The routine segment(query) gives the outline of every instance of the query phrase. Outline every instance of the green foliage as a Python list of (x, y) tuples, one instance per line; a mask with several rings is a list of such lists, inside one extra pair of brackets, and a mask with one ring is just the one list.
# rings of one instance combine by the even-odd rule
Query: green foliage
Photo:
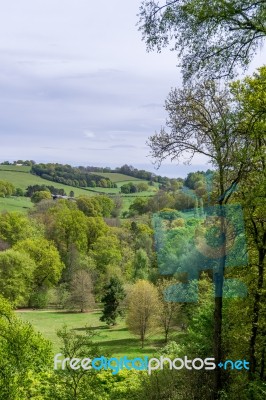
[(7, 212), (0, 214), (0, 238), (5, 241), (11, 245), (13, 245), (19, 241), (25, 239), (29, 237), (35, 237), (35, 238), (43, 236), (43, 227), (41, 224), (34, 220), (29, 219), (28, 217), (18, 212)]
[(173, 195), (162, 190), (159, 190), (154, 196), (149, 199), (147, 207), (148, 211), (155, 212), (156, 212), (164, 208), (174, 208), (174, 197)]
[(125, 297), (125, 292), (121, 283), (119, 279), (113, 276), (110, 280), (109, 284), (104, 287), (104, 295), (101, 300), (104, 305), (103, 311), (100, 320), (107, 323), (107, 325), (115, 325), (117, 318), (123, 314), (121, 307), (121, 303)]
[(0, 181), (0, 197), (8, 197), (15, 194), (16, 189), (15, 188), (13, 184), (7, 181), (1, 180)]
[(50, 361), (52, 357), (50, 343), (39, 334), (35, 332), (30, 324), (19, 319), (14, 314), (9, 303), (0, 296), (0, 367), (1, 371), (0, 378), (0, 400), (27, 400), (32, 397), (34, 392), (34, 398), (41, 399), (44, 392), (44, 388), (42, 379), (46, 381), (48, 374), (48, 369), (52, 367)]
[(61, 188), (59, 189), (51, 185), (48, 185), (48, 186), (44, 184), (42, 185), (34, 184), (36, 185), (29, 185), (26, 189), (26, 194), (24, 195), (31, 197), (37, 192), (42, 191), (47, 191), (55, 195), (66, 195), (66, 194), (65, 190)]
[(219, 0), (206, 2), (205, 0), (177, 0), (169, 2), (164, 0), (158, 2), (153, 0), (143, 0), (140, 9), (140, 29), (146, 42), (148, 50), (156, 48), (161, 51), (162, 47), (171, 45), (177, 52), (185, 81), (193, 75), (216, 77), (231, 76), (236, 72), (236, 68), (240, 66), (246, 68), (255, 54), (258, 47), (266, 37), (266, 28), (265, 24), (266, 10), (264, 1), (247, 0), (243, 1), (233, 0), (229, 1)]
[(33, 308), (36, 309), (45, 309), (47, 306), (48, 308), (49, 300), (49, 293), (47, 289), (48, 288), (42, 288), (35, 287), (31, 294), (29, 301), (28, 306)]
[(146, 251), (143, 249), (138, 249), (136, 251), (133, 263), (133, 278), (137, 280), (138, 279), (147, 279), (149, 274), (149, 269), (150, 263), (149, 258)]
[(26, 254), (32, 259), (36, 266), (34, 270), (34, 283), (36, 287), (40, 288), (42, 287), (47, 288), (55, 284), (59, 281), (64, 265), (61, 260), (59, 253), (53, 243), (44, 238), (33, 239), (29, 238), (19, 242), (14, 246), (15, 250), (21, 253)]
[[(25, 192), (29, 186), (33, 186), (37, 185), (41, 187), (45, 186), (46, 187), (51, 187), (55, 184), (52, 180), (47, 180), (39, 176), (31, 174), (28, 169), (28, 167), (18, 167), (13, 165), (8, 167), (8, 170), (0, 167), (0, 179), (5, 180), (13, 184), (16, 188), (20, 188)], [(69, 192), (72, 188), (76, 195), (90, 195), (90, 192), (82, 188), (74, 187), (57, 182), (56, 185), (56, 191), (65, 192)], [(23, 169), (23, 171), (19, 170)]]
[(51, 219), (49, 224), (46, 228), (48, 238), (54, 241), (64, 261), (66, 261), (68, 252), (73, 245), (79, 253), (85, 254), (98, 237), (104, 234), (108, 229), (107, 225), (104, 222), (101, 217), (94, 218), (85, 216), (83, 212), (77, 209), (76, 203), (62, 200), (58, 200), (56, 205), (50, 208), (48, 212)]
[[(81, 368), (75, 370), (70, 368), (68, 362), (65, 369), (61, 369), (60, 364), (50, 380), (50, 398), (57, 400), (86, 400), (89, 398), (93, 400), (98, 400), (105, 399), (104, 388), (98, 383), (97, 374), (92, 368), (89, 372)], [(91, 359), (101, 356), (101, 350), (98, 345), (92, 340), (94, 336), (93, 332), (89, 328), (85, 328), (85, 333), (79, 334), (72, 330), (68, 330), (66, 326), (65, 326), (57, 332), (57, 334), (61, 341), (62, 345), (60, 352), (64, 358), (76, 358), (81, 359), (89, 357)]]
[(170, 278), (165, 278), (163, 279), (159, 279), (156, 284), (158, 291), (160, 303), (159, 312), (159, 318), (160, 324), (164, 330), (165, 338), (165, 342), (167, 343), (172, 326), (180, 320), (181, 308), (181, 304), (171, 299), (171, 295), (175, 290), (175, 285), (177, 284), (177, 280)]
[(160, 218), (165, 219), (171, 221), (173, 221), (178, 218), (181, 218), (181, 213), (173, 209), (169, 208), (163, 208), (158, 214)]
[(125, 184), (120, 187), (121, 193), (127, 194), (131, 193), (135, 193), (138, 192), (138, 188), (137, 185), (136, 185), (131, 182)]
[(17, 305), (26, 305), (30, 295), (32, 289), (33, 283), (33, 279), (34, 271), (36, 267), (34, 262), (28, 255), (19, 253), (20, 252), (10, 249), (0, 253), (0, 292), (4, 297), (13, 302)]
[(36, 164), (32, 166), (31, 171), (32, 173), (44, 178), (45, 179), (50, 180), (72, 186), (81, 187), (94, 185), (96, 182), (96, 186), (105, 187), (112, 187), (112, 182), (108, 179), (106, 179), (98, 175), (92, 174), (80, 167), (76, 168), (69, 166), (71, 165), (54, 164), (50, 163), (48, 164)]
[(153, 330), (156, 326), (158, 321), (158, 317), (160, 305), (159, 301), (158, 292), (155, 286), (149, 282), (144, 280), (138, 280), (132, 287), (128, 295), (128, 300), (127, 318), (126, 320), (128, 328), (131, 332), (139, 337), (143, 348), (144, 342), (147, 334)]
[(137, 197), (129, 207), (129, 211), (137, 212), (137, 213), (141, 215), (147, 212), (148, 208), (148, 199), (143, 197)]
[(110, 217), (112, 211), (114, 207), (114, 203), (112, 199), (106, 196), (102, 195), (97, 197), (96, 198), (100, 208), (101, 216), (106, 217)]
[(112, 235), (108, 235), (107, 237), (99, 236), (95, 242), (92, 247), (91, 254), (96, 263), (97, 270), (102, 272), (106, 271), (108, 265), (119, 265), (122, 257), (119, 242), (116, 236)]
[(199, 171), (197, 172), (193, 172), (189, 173), (184, 181), (184, 185), (191, 189), (196, 189), (196, 186), (198, 182), (203, 182), (204, 185), (205, 183), (205, 174), (203, 171)]
[(76, 202), (79, 209), (80, 210), (84, 212), (84, 214), (90, 217), (95, 217), (100, 216), (105, 217), (109, 217), (115, 205), (113, 201), (113, 200), (106, 196), (102, 195), (101, 196), (97, 196), (91, 197), (84, 196), (77, 198)]
[(86, 216), (93, 217), (99, 216), (101, 213), (101, 209), (99, 204), (97, 201), (96, 197), (91, 197), (83, 196), (78, 198), (77, 198), (76, 202), (78, 207)]
[(32, 195), (31, 200), (34, 204), (35, 202), (35, 204), (41, 202), (39, 201), (51, 199), (51, 193), (48, 191), (37, 191)]

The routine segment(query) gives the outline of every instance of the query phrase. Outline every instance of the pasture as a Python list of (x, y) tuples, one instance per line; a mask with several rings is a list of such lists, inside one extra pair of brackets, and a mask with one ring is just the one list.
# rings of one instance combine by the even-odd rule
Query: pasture
[(91, 196), (92, 194), (84, 189), (66, 185), (48, 180), (42, 178), (36, 175), (29, 173), (29, 171), (17, 171), (14, 166), (14, 169), (5, 170), (0, 167), (0, 180), (5, 180), (13, 184), (16, 188), (20, 188), (24, 190), (30, 185), (36, 185), (34, 184), (42, 185), (53, 186), (57, 188), (63, 188), (68, 195), (71, 190), (74, 190), (75, 196), (84, 195)]

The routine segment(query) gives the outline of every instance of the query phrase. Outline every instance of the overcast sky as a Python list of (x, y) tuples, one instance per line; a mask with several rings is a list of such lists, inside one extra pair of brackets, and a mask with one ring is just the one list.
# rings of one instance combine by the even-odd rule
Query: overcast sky
[[(151, 161), (148, 157), (149, 150), (145, 143), (148, 137), (163, 125), (166, 117), (163, 106), (165, 98), (172, 87), (181, 85), (181, 77), (176, 67), (177, 61), (176, 55), (167, 49), (160, 54), (155, 53), (146, 53), (145, 43), (141, 41), (141, 34), (136, 26), (138, 9), (141, 0), (56, 0), (10, 0), (1, 4), (0, 23), (0, 136), (1, 144), (0, 161), (20, 159), (33, 159), (37, 161), (69, 163), (73, 165), (100, 165), (119, 166), (126, 163), (138, 166), (151, 165)], [(202, 159), (196, 158), (190, 170), (208, 168)], [(177, 175), (182, 176), (189, 168), (179, 167)], [(167, 173), (167, 168), (162, 168), (158, 173)]]

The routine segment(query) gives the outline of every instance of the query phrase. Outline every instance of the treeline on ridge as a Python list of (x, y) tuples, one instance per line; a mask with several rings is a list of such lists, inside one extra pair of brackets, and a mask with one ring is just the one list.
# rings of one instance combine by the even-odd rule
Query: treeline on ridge
[(79, 167), (73, 167), (68, 164), (64, 165), (56, 163), (49, 163), (47, 164), (38, 164), (32, 165), (31, 172), (32, 173), (45, 179), (51, 181), (60, 183), (71, 186), (80, 187), (100, 187), (109, 188), (116, 187), (116, 184), (114, 183), (108, 178), (98, 175), (92, 174), (85, 170), (83, 170)]

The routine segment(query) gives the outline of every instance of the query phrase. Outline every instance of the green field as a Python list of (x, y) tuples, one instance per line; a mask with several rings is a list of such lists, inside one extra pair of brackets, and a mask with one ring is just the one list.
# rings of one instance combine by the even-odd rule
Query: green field
[[(13, 184), (16, 188), (20, 188), (25, 191), (28, 186), (37, 184), (51, 186), (64, 189), (68, 195), (72, 189), (74, 191), (75, 197), (83, 195), (84, 196), (91, 196), (102, 193), (109, 195), (115, 195), (120, 193), (120, 187), (124, 184), (131, 182), (133, 183), (142, 182), (149, 183), (147, 181), (121, 174), (111, 173), (107, 173), (99, 174), (111, 179), (111, 181), (117, 184), (118, 188), (78, 188), (47, 180), (30, 173), (30, 167), (26, 166), (0, 165), (0, 180), (5, 180)], [(27, 209), (32, 207), (30, 200), (22, 197), (16, 198), (0, 198), (0, 211), (26, 211)], [(136, 197), (142, 196), (143, 197), (148, 197), (153, 195), (158, 189), (158, 183), (154, 186), (150, 186), (148, 191), (138, 193), (126, 194), (127, 195), (122, 194), (124, 202), (123, 207), (123, 211), (127, 210)]]
[(0, 211), (9, 211), (7, 212), (14, 211), (22, 211), (26, 212), (28, 210), (33, 207), (33, 203), (31, 202), (30, 198), (22, 197), (12, 197), (8, 198), (0, 198)]
[(36, 185), (34, 184), (53, 186), (57, 188), (63, 188), (68, 195), (71, 190), (73, 190), (76, 196), (82, 195), (86, 195), (90, 196), (92, 194), (84, 189), (66, 185), (59, 183), (47, 180), (40, 177), (32, 174), (27, 170), (24, 171), (20, 170), (18, 172), (17, 168), (30, 168), (28, 167), (6, 166), (0, 166), (1, 167), (10, 167), (7, 171), (3, 168), (0, 168), (0, 180), (4, 180), (8, 181), (14, 185), (15, 187), (20, 188), (24, 190), (30, 185)]
[(111, 173), (113, 172), (107, 173), (102, 173), (98, 172), (96, 173), (93, 172), (92, 174), (101, 176), (107, 178), (109, 178), (112, 182), (116, 183), (119, 182), (134, 181), (134, 182), (138, 181), (140, 182), (144, 180), (137, 178), (136, 178), (126, 175), (118, 173)]
[(0, 171), (5, 171), (26, 172), (30, 172), (31, 167), (29, 166), (25, 166), (9, 165), (0, 165)]
[(109, 328), (104, 323), (99, 320), (101, 314), (100, 310), (88, 313), (69, 313), (62, 311), (17, 311), (17, 315), (19, 315), (22, 320), (30, 322), (41, 334), (52, 342), (55, 353), (60, 350), (60, 341), (56, 334), (56, 331), (66, 325), (70, 328), (80, 332), (84, 331), (85, 326), (92, 327), (95, 334), (94, 341), (99, 342), (103, 351), (103, 355), (110, 356), (119, 356), (128, 355), (134, 357), (142, 355), (153, 355), (159, 347), (163, 347), (163, 335), (159, 330), (148, 337), (144, 349), (141, 349), (140, 340), (127, 331), (124, 320), (120, 320), (116, 326)]

